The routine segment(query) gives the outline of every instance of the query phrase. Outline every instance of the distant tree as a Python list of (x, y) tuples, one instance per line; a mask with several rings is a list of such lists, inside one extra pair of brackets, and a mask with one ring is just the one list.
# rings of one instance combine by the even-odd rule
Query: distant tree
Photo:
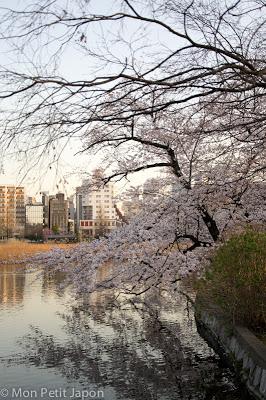
[(35, 241), (39, 240), (43, 240), (44, 237), (43, 232), (43, 225), (41, 224), (37, 224), (33, 225), (26, 225), (25, 230), (25, 238), (29, 239), (30, 240), (35, 240)]
[(0, 228), (0, 234), (1, 238), (5, 239), (13, 236), (13, 232), (12, 228), (9, 228), (5, 225), (1, 225)]
[(53, 234), (59, 234), (60, 233), (60, 229), (58, 225), (54, 225), (53, 224), (52, 229)]

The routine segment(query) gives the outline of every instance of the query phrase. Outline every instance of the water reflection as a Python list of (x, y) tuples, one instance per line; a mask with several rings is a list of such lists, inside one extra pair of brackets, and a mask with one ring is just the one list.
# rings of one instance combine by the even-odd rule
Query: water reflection
[(51, 273), (47, 271), (47, 272), (42, 274), (42, 289), (41, 289), (43, 297), (49, 297), (49, 295), (54, 295), (54, 294), (59, 297), (63, 297), (65, 294), (65, 288), (63, 284), (62, 284), (64, 276), (66, 275), (62, 272), (56, 272), (56, 274), (51, 274)]
[[(94, 294), (75, 303), (70, 290), (64, 290), (60, 287), (62, 276), (53, 277), (46, 275), (41, 283), (35, 279), (21, 281), (21, 288), (26, 285), (27, 299), (23, 299), (25, 304), (37, 305), (45, 320), (38, 319), (36, 315), (29, 317), (27, 310), (21, 310), (20, 318), (24, 318), (25, 322), (23, 329), (19, 326), (16, 332), (10, 332), (14, 341), (8, 354), (0, 360), (0, 374), (6, 373), (8, 367), (9, 375), (5, 375), (7, 387), (30, 384), (32, 388), (50, 386), (51, 382), (62, 387), (75, 386), (89, 388), (93, 387), (102, 388), (106, 394), (105, 398), (109, 400), (204, 400), (238, 400), (248, 399), (234, 380), (229, 370), (222, 365), (219, 359), (200, 337), (196, 329), (191, 308), (186, 303), (183, 297), (174, 300), (164, 293), (150, 293), (140, 298), (117, 297), (117, 293), (109, 291)], [(30, 382), (25, 382), (26, 370), (31, 371)], [(10, 291), (15, 290), (13, 286), (9, 285)]]
[(25, 280), (25, 271), (21, 266), (18, 271), (18, 266), (1, 265), (0, 270), (0, 304), (10, 306), (21, 304), (23, 301), (24, 296)]

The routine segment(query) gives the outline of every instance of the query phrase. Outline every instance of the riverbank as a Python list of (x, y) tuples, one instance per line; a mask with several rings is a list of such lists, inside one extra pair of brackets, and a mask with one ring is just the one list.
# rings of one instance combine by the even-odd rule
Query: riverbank
[(247, 328), (240, 326), (235, 326), (229, 323), (223, 316), (214, 315), (213, 312), (201, 309), (196, 307), (196, 311), (195, 316), (199, 332), (204, 339), (216, 350), (224, 360), (237, 374), (246, 387), (250, 394), (257, 400), (264, 400), (266, 397), (266, 345)]
[(264, 342), (266, 333), (266, 312), (265, 308), (266, 300), (266, 233), (249, 229), (240, 235), (233, 236), (221, 246), (217, 250), (213, 256), (211, 263), (197, 284), (196, 310), (195, 315), (199, 331), (206, 340), (224, 359), (238, 375), (251, 395), (257, 400), (266, 400), (266, 346)]
[(3, 263), (21, 260), (25, 257), (41, 252), (46, 252), (56, 247), (59, 248), (69, 248), (69, 246), (73, 246), (73, 244), (57, 243), (32, 243), (21, 241), (15, 240), (0, 243), (0, 264)]

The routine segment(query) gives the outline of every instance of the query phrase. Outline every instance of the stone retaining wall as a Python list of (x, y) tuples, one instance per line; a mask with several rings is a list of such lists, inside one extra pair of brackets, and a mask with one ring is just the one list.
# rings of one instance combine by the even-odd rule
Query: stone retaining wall
[(266, 346), (247, 328), (238, 326), (234, 328), (226, 323), (223, 319), (205, 311), (201, 311), (197, 310), (195, 315), (199, 330), (202, 335), (217, 351), (218, 347), (222, 352), (227, 362), (233, 367), (248, 390), (255, 399), (266, 400)]

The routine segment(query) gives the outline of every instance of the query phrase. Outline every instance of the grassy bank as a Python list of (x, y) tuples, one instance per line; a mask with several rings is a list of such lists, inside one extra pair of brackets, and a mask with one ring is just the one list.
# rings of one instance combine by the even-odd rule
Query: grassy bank
[(69, 248), (69, 246), (73, 246), (73, 244), (53, 243), (31, 243), (20, 241), (10, 241), (8, 242), (0, 243), (0, 261), (9, 261), (15, 260), (40, 252), (45, 252), (50, 250), (55, 247), (65, 248)]
[(215, 255), (210, 266), (205, 275), (199, 282), (198, 287), (198, 298), (203, 307), (208, 307), (211, 303), (218, 312), (222, 312), (229, 320), (235, 324), (241, 324), (246, 326), (253, 330), (262, 334), (266, 332), (266, 234), (252, 231), (249, 231), (241, 235), (233, 237), (220, 248)]

